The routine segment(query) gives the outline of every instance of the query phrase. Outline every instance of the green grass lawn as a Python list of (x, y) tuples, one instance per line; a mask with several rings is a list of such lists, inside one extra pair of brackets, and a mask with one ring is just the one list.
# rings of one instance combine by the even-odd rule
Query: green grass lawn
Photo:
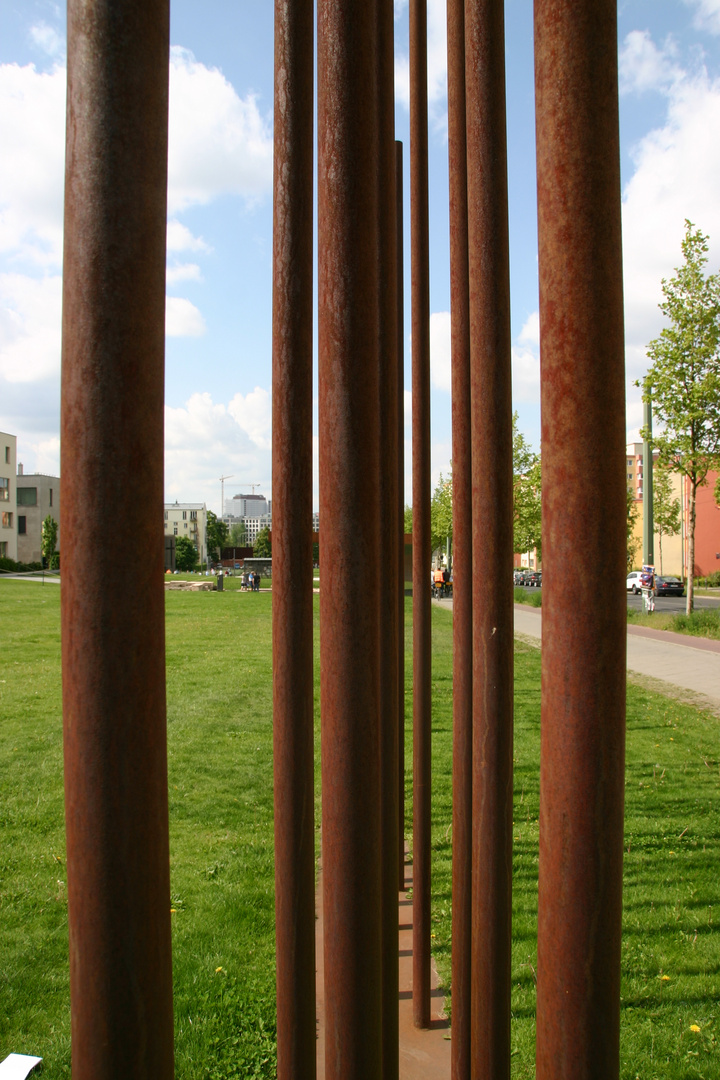
[[(168, 725), (176, 1049), (178, 1080), (218, 1080), (275, 1076), (270, 627), (271, 594), (232, 593), (167, 593)], [(720, 860), (718, 718), (632, 686), (629, 693), (622, 1008), (622, 1080), (720, 1080), (717, 1045), (720, 959), (718, 864)], [(43, 1055), (47, 1080), (70, 1076), (59, 649), (59, 587), (8, 581), (0, 583), (0, 623), (4, 648), (0, 684), (0, 766), (2, 770), (0, 878), (0, 1060), (11, 1051)], [(513, 1080), (534, 1076), (534, 1048), (539, 720), (539, 650), (518, 643), (516, 657), (513, 1005)], [(451, 613), (433, 606), (434, 713), (434, 944), (440, 972), (448, 979), (450, 953)], [(411, 771), (411, 662), (407, 655), (407, 767)], [(407, 643), (411, 643), (411, 602), (407, 601)]]

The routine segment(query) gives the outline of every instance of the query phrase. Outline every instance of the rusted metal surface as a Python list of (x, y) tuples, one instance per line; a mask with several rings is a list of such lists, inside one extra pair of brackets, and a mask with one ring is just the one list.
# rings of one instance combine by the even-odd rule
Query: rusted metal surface
[(354, 5), (338, 0), (319, 0), (318, 13), (319, 372), (321, 560), (324, 572), (321, 600), (321, 676), (326, 1035), (326, 1080), (358, 1080), (381, 1075), (381, 878), (379, 679), (379, 574), (373, 573), (379, 551), (379, 289), (378, 120), (376, 50), (377, 18), (373, 5)]
[[(543, 613), (537, 1041), (537, 1080), (611, 1080), (619, 1075), (619, 1007), (625, 696), (625, 413), (616, 14), (615, 0), (537, 0), (535, 8), (536, 108), (539, 228), (540, 317), (542, 357), (543, 540)], [(579, 549), (592, 555), (593, 573), (585, 580), (567, 574)], [(602, 606), (592, 602), (595, 581), (607, 582)]]
[(451, 1064), (452, 1080), (471, 1080), (471, 1026), (470, 997), (471, 963), (472, 777), (472, 512), (471, 413), (466, 134), (464, 0), (448, 0), (448, 134), (449, 156), (452, 386), (453, 570), (453, 707), (452, 1016)]
[(275, 0), (275, 36), (273, 339), (273, 708), (278, 1080), (313, 1080), (316, 1074), (315, 985), (315, 890), (312, 557), (312, 385), (313, 87), (313, 0)]
[(165, 267), (169, 18), (168, 3), (139, 4), (128, 0), (70, 0), (68, 11), (68, 79), (65, 202), (62, 376), (62, 473), (63, 533), (62, 637), (65, 789), (70, 947), (72, 1070), (75, 1080), (169, 1080), (173, 1075), (173, 1045), (164, 638), (163, 451)]
[(398, 696), (397, 704), (398, 734), (398, 888), (403, 891), (405, 883), (405, 628), (404, 489), (405, 485), (404, 440), (405, 429), (404, 410), (404, 331), (403, 186), (403, 144), (399, 141), (395, 142), (396, 244), (397, 380), (396, 415), (397, 433), (397, 480), (396, 537), (398, 588), (397, 598), (398, 612), (397, 616)]
[(503, 0), (479, 0), (466, 6), (466, 108), (472, 436), (472, 563), (484, 572), (473, 574), (473, 742), (471, 1054), (473, 1078), (495, 1080), (510, 1076), (510, 963), (511, 953), (513, 648), (512, 537), (512, 447), (511, 358), (505, 105), (504, 30)]
[(413, 583), (413, 857), (414, 879), (413, 901), (414, 923), (413, 946), (413, 1013), (416, 1026), (428, 1027), (430, 1019), (431, 753), (431, 606), (430, 581), (431, 559), (430, 519), (430, 383), (427, 78), (427, 19), (426, 0), (409, 0), (411, 212), (412, 367)]
[(380, 337), (379, 378), (379, 435), (382, 459), (379, 475), (380, 558), (379, 621), (380, 716), (381, 750), (382, 908), (382, 1080), (397, 1080), (399, 1067), (398, 908), (397, 856), (398, 844), (398, 656), (398, 563), (395, 557), (397, 531), (397, 465), (398, 443), (397, 416), (397, 356), (396, 207), (394, 114), (394, 12), (392, 0), (378, 0), (375, 6), (377, 15), (378, 154), (379, 226), (380, 255), (379, 262)]

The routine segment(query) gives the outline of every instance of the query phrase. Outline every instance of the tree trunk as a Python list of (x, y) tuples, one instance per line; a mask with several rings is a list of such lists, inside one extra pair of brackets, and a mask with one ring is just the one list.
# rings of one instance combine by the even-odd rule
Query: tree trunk
[(697, 482), (694, 473), (690, 478), (690, 485), (688, 525), (688, 567), (686, 615), (692, 614), (694, 603), (694, 563), (695, 541), (696, 509), (696, 500)]

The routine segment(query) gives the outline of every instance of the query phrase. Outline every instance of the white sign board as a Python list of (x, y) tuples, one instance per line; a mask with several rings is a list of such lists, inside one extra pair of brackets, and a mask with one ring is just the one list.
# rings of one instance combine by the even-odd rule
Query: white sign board
[(42, 1061), (43, 1058), (20, 1054), (12, 1053), (0, 1063), (0, 1080), (25, 1080), (33, 1069)]

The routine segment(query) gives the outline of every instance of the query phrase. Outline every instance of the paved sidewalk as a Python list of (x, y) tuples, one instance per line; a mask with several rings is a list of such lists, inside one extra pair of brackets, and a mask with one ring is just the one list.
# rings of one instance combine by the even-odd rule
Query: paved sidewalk
[[(662, 631), (629, 624), (627, 636), (627, 671), (658, 682), (657, 689), (671, 693), (673, 689), (700, 696), (706, 705), (720, 711), (720, 641)], [(542, 610), (526, 604), (514, 604), (515, 634), (538, 641), (541, 637)], [(452, 610), (452, 600), (442, 600), (435, 602)]]

